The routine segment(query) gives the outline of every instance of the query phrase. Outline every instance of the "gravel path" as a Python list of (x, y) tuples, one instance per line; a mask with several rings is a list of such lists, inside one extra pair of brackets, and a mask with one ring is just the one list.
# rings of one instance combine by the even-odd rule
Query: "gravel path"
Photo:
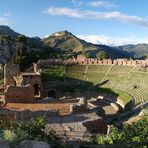
[(91, 135), (87, 130), (86, 128), (82, 123), (87, 121), (94, 120), (100, 118), (95, 114), (97, 113), (84, 113), (82, 114), (76, 114), (60, 117), (52, 117), (48, 118), (48, 124), (46, 128), (47, 133), (48, 132), (54, 130), (56, 133), (67, 141), (72, 140), (79, 140), (77, 141), (84, 140), (89, 140), (89, 139)]

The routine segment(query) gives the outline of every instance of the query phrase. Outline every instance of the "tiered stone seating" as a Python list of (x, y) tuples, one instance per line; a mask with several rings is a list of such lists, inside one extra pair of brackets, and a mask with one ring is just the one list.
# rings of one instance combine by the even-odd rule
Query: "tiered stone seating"
[(85, 80), (96, 84), (100, 83), (104, 81), (107, 81), (107, 83), (100, 87), (110, 88), (114, 90), (119, 90), (124, 91), (131, 95), (135, 101), (136, 103), (140, 103), (143, 101), (147, 101), (148, 99), (148, 73), (146, 72), (144, 72), (138, 69), (138, 67), (127, 66), (113, 65), (76, 65), (72, 66), (66, 66), (65, 70), (66, 76), (73, 78), (78, 79), (84, 80), (84, 76), (85, 78)]

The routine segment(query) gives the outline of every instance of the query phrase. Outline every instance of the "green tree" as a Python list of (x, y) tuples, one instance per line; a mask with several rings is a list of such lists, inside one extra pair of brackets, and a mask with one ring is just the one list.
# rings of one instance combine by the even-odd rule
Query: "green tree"
[(91, 54), (89, 52), (85, 52), (84, 54), (86, 58), (91, 58)]
[(26, 44), (21, 44), (17, 50), (16, 51), (15, 55), (13, 56), (12, 63), (19, 64), (21, 69), (23, 70), (23, 66), (24, 68), (28, 63), (30, 61), (26, 60), (28, 59), (27, 53), (27, 49), (25, 45)]
[(107, 59), (109, 58), (109, 54), (108, 56), (107, 52), (103, 51), (99, 51), (96, 55), (96, 58), (100, 60)]
[(85, 52), (85, 48), (83, 44), (82, 45), (82, 52), (83, 56)]
[(93, 138), (93, 142), (99, 144), (113, 144), (124, 143), (139, 142), (148, 141), (148, 116), (144, 116), (143, 118), (136, 122), (134, 122), (130, 125), (128, 124), (124, 124), (122, 129), (119, 129), (113, 126), (111, 129), (111, 131), (109, 135), (107, 136), (109, 137), (105, 137), (102, 135), (97, 136), (94, 140)]
[(17, 41), (25, 44), (27, 40), (25, 36), (23, 35), (18, 35), (16, 38)]
[(8, 141), (11, 145), (13, 147), (18, 147), (17, 144), (21, 142), (20, 141), (28, 139), (29, 140), (45, 141), (51, 145), (51, 147), (60, 148), (66, 148), (66, 144), (61, 138), (56, 135), (56, 133), (52, 132), (47, 133), (45, 130), (46, 124), (47, 124), (47, 120), (45, 116), (40, 116), (36, 118), (32, 118), (31, 120), (25, 122), (9, 121), (10, 120), (3, 118), (1, 115), (0, 118), (0, 136), (4, 139)]

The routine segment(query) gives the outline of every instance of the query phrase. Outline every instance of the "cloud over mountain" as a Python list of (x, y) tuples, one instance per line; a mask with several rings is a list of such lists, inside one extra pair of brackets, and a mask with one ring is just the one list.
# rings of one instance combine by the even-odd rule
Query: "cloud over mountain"
[(146, 43), (148, 43), (148, 38), (143, 38), (139, 39), (135, 37), (123, 37), (125, 38), (121, 37), (120, 38), (118, 37), (111, 37), (104, 35), (77, 35), (77, 37), (91, 43), (96, 44), (100, 44), (112, 46), (120, 46), (130, 44)]

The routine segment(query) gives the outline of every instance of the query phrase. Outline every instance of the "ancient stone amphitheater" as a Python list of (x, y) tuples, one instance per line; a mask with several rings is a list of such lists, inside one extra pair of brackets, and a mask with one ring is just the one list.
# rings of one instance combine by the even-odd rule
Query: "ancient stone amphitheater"
[[(117, 90), (125, 92), (131, 96), (134, 100), (136, 105), (137, 104), (138, 104), (148, 100), (148, 73), (147, 69), (137, 66), (132, 66), (114, 65), (75, 65), (71, 66), (66, 66), (65, 71), (66, 77), (92, 82), (94, 84), (100, 84), (103, 83), (102, 85), (99, 87), (105, 88), (109, 88), (116, 91)], [(106, 82), (107, 83), (104, 83), (102, 82)]]
[[(78, 89), (79, 85), (84, 84), (83, 90), (84, 88), (88, 91), (86, 93), (84, 90), (79, 94), (86, 94), (84, 97), (92, 98), (88, 96), (93, 96), (93, 92), (92, 87), (88, 90), (86, 89), (89, 87), (88, 83), (92, 85), (89, 86), (95, 86), (100, 89), (101, 87), (100, 92), (103, 97), (103, 100), (108, 102), (110, 98), (109, 95), (103, 96), (101, 90), (108, 89), (112, 91), (117, 94), (122, 95), (120, 99), (122, 103), (118, 102), (123, 108), (128, 104), (130, 104), (130, 106), (133, 110), (137, 107), (144, 105), (142, 104), (147, 104), (148, 100), (148, 71), (147, 67), (140, 65), (127, 65), (105, 64), (84, 64), (86, 65), (78, 64), (66, 65), (60, 63), (57, 67), (57, 63), (54, 65), (44, 63), (45, 68), (41, 67), (48, 73), (50, 77), (51, 75), (50, 82), (43, 82), (46, 86), (44, 85), (45, 89), (48, 89), (48, 83), (51, 84), (50, 89), (55, 86), (53, 84), (57, 83), (63, 87), (65, 87), (67, 82), (68, 87), (67, 88), (71, 86), (71, 85), (75, 85), (74, 89)], [(94, 113), (78, 114), (72, 114), (68, 116), (61, 118), (53, 118), (49, 125), (49, 129), (51, 128), (56, 129), (60, 129), (61, 126), (65, 129), (60, 131), (67, 131), (67, 133), (71, 133), (76, 131), (80, 134), (84, 134), (86, 131), (85, 126), (84, 128), (83, 123), (88, 121), (98, 119), (98, 116)], [(90, 104), (95, 105), (96, 102), (100, 109), (102, 104), (105, 111), (106, 115), (110, 114), (115, 106), (104, 105), (104, 101), (97, 102), (93, 101), (95, 102)], [(76, 115), (80, 120), (82, 116), (87, 118), (86, 120), (80, 121), (76, 121)], [(55, 75), (60, 76), (58, 77), (54, 77)], [(64, 76), (59, 79), (61, 75)], [(56, 93), (58, 95), (58, 88)], [(56, 121), (60, 121), (60, 126), (58, 122)], [(132, 101), (132, 104), (128, 103)], [(99, 109), (98, 112), (102, 112)], [(79, 129), (75, 128), (79, 126)], [(132, 112), (128, 109), (127, 111)], [(76, 136), (73, 135), (73, 137), (78, 137)], [(100, 117), (103, 116), (99, 114)], [(69, 127), (69, 129), (65, 128)], [(89, 98), (88, 103), (89, 105)], [(112, 102), (112, 100), (109, 101)]]
[[(148, 60), (135, 60), (119, 59), (113, 60), (109, 59), (103, 60), (91, 59), (87, 59), (83, 56), (82, 55), (77, 57), (77, 59), (69, 59), (64, 61), (62, 60), (57, 60), (53, 59), (47, 60), (41, 60), (37, 63), (41, 66), (59, 65), (63, 66), (63, 71), (65, 79), (66, 78), (70, 78), (84, 82), (89, 82), (93, 84), (93, 85), (97, 85), (101, 88), (108, 88), (118, 93), (120, 91), (125, 93), (128, 95), (130, 95), (135, 104), (136, 105), (142, 103), (147, 102), (148, 98), (148, 90), (147, 92), (148, 86)], [(121, 100), (125, 103), (128, 103), (128, 99), (127, 101), (126, 96)]]
[[(107, 115), (110, 114), (114, 110), (113, 115), (117, 112), (115, 104), (111, 104), (114, 98), (109, 96), (108, 93), (105, 97), (106, 90), (110, 90), (116, 94), (123, 97), (120, 97), (121, 102), (118, 102), (123, 109), (128, 103), (132, 101), (132, 105), (134, 105), (130, 107), (135, 107), (148, 102), (148, 71), (147, 66), (139, 65), (121, 65), (112, 63), (104, 64), (62, 64), (56, 61), (49, 62), (45, 62), (39, 65), (40, 66), (43, 83), (43, 93), (47, 98), (46, 102), (37, 102), (37, 107), (38, 111), (40, 106), (40, 110), (45, 110), (45, 105), (51, 105), (46, 107), (49, 109), (57, 107), (56, 109), (60, 110), (68, 110), (68, 114), (62, 114), (58, 115), (48, 116), (48, 122), (47, 131), (54, 130), (62, 137), (66, 135), (65, 137), (73, 140), (78, 140), (82, 138), (82, 140), (86, 139), (90, 136), (86, 128), (83, 124), (93, 120), (97, 120), (103, 118), (98, 112), (100, 113), (100, 110), (94, 111), (92, 106), (97, 107), (97, 109), (102, 107)], [(84, 98), (90, 97), (86, 100), (88, 101), (88, 105), (92, 105), (88, 112), (69, 113), (70, 105), (75, 105), (78, 101), (73, 98), (75, 92), (79, 89), (82, 84), (83, 91), (78, 93), (81, 95), (76, 97), (81, 97), (85, 94)], [(95, 94), (96, 88), (99, 88), (99, 95), (103, 97), (103, 99), (100, 97), (98, 101), (94, 100), (99, 98), (97, 94), (93, 101), (93, 96)], [(27, 105), (31, 108), (36, 105), (35, 103)], [(11, 108), (9, 102), (6, 107), (10, 110)], [(73, 91), (70, 92), (68, 88), (72, 87)], [(65, 98), (59, 100), (60, 96), (64, 96)], [(23, 104), (22, 103), (24, 111), (26, 106)], [(108, 104), (108, 100), (110, 100), (110, 107)], [(72, 98), (68, 98), (71, 94)], [(51, 98), (53, 100), (47, 100)], [(45, 79), (43, 78), (45, 74)], [(66, 102), (68, 104), (65, 106)], [(65, 96), (68, 96), (67, 99)], [(56, 96), (57, 99), (54, 98)], [(61, 91), (64, 90), (64, 92)]]

